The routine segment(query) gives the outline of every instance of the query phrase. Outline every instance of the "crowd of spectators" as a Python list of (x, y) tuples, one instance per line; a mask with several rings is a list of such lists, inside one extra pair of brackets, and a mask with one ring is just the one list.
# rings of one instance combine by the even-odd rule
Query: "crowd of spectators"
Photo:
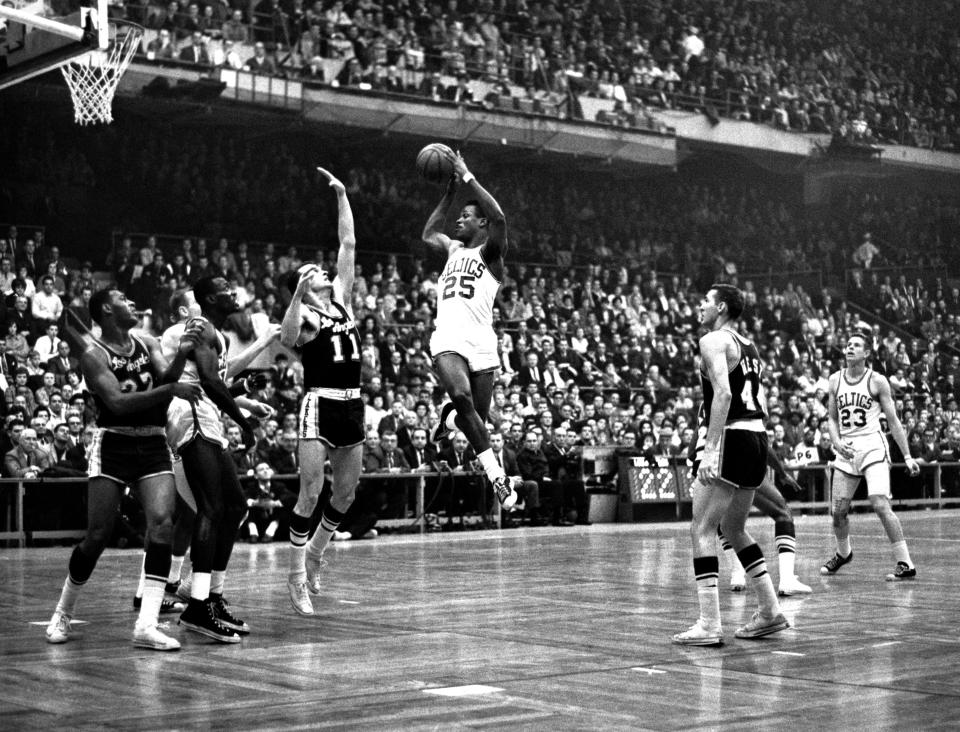
[[(821, 0), (758, 2), (665, 1), (573, 0), (546, 3), (523, 0), (401, 0), (397, 2), (283, 0), (149, 3), (130, 0), (113, 10), (158, 31), (147, 52), (150, 58), (179, 60), (200, 65), (224, 65), (382, 91), (413, 93), (467, 104), (498, 100), (472, 97), (430, 80), (433, 73), (461, 79), (499, 85), (495, 96), (514, 95), (540, 105), (536, 110), (578, 117), (580, 95), (608, 99), (621, 114), (608, 119), (636, 119), (646, 108), (696, 110), (801, 131), (834, 132), (856, 141), (899, 143), (953, 152), (960, 142), (957, 93), (960, 64), (960, 11), (951, 0), (932, 0), (917, 8), (892, 0), (850, 0), (839, 5)], [(330, 58), (343, 61), (334, 78), (325, 78)], [(415, 78), (398, 72), (417, 70)]]
[[(695, 360), (698, 331), (697, 306), (705, 290), (689, 275), (661, 275), (652, 267), (571, 269), (510, 261), (494, 312), (502, 362), (490, 415), (491, 426), (519, 466), (532, 522), (584, 519), (583, 479), (571, 467), (584, 447), (615, 445), (637, 451), (653, 466), (684, 457), (693, 437), (699, 393)], [(4, 381), (4, 473), (14, 477), (82, 474), (94, 413), (68, 341), (59, 339), (58, 326), (91, 322), (85, 304), (93, 290), (111, 280), (155, 308), (143, 326), (158, 331), (167, 324), (162, 300), (205, 274), (220, 273), (236, 284), (242, 310), (225, 326), (238, 344), (253, 338), (281, 319), (300, 258), (293, 247), (280, 256), (223, 238), (209, 251), (197, 240), (183, 240), (165, 252), (154, 237), (123, 240), (110, 261), (108, 278), (93, 280), (90, 263), (62, 257), (56, 244), (37, 245), (41, 232), (10, 227), (0, 247), (0, 272), (7, 336), (0, 344), (0, 371)], [(747, 305), (740, 328), (758, 344), (765, 363), (764, 379), (771, 437), (792, 466), (802, 465), (801, 455), (829, 453), (825, 435), (827, 376), (842, 365), (842, 346), (847, 333), (870, 329), (876, 369), (888, 375), (914, 451), (929, 461), (952, 459), (951, 445), (960, 444), (960, 351), (956, 347), (960, 288), (934, 294), (925, 285), (856, 276), (861, 302), (874, 310), (865, 320), (828, 292), (806, 292), (802, 286), (760, 286), (722, 269), (712, 273), (745, 289)], [(353, 305), (362, 335), (362, 385), (368, 434), (367, 468), (374, 471), (434, 468), (443, 459), (454, 470), (469, 471), (470, 456), (425, 455), (416, 453), (436, 421), (443, 395), (430, 365), (428, 337), (436, 310), (437, 272), (424, 269), (423, 261), (390, 256), (369, 269), (358, 264)], [(228, 425), (230, 449), (251, 490), (251, 536), (274, 537), (295, 487), (271, 478), (297, 472), (297, 411), (304, 384), (298, 361), (280, 352), (270, 365), (272, 378), (256, 397), (276, 409), (278, 417), (261, 423), (254, 453), (242, 449), (239, 429)], [(890, 297), (933, 301), (941, 327), (929, 330), (926, 341), (902, 337), (872, 321), (885, 312)], [(362, 506), (358, 536), (369, 535), (378, 511), (390, 507), (405, 515), (410, 506), (392, 504), (382, 486)], [(461, 489), (452, 496), (448, 516), (475, 500)], [(332, 268), (332, 252), (309, 253)], [(391, 463), (383, 445), (401, 455)]]

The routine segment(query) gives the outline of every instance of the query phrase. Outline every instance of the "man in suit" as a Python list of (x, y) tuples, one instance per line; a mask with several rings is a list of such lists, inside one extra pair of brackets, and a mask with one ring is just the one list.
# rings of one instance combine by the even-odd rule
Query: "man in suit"
[(473, 104), (475, 100), (473, 93), (468, 84), (469, 80), (466, 73), (462, 72), (457, 75), (457, 85), (450, 87), (445, 90), (445, 98), (448, 100), (458, 104)]
[(192, 34), (192, 40), (191, 45), (184, 47), (179, 54), (179, 58), (181, 61), (204, 66), (210, 65), (210, 58), (204, 43), (201, 31), (194, 31)]
[(437, 448), (433, 444), (428, 442), (428, 434), (426, 429), (418, 427), (412, 431), (410, 444), (402, 449), (408, 464), (413, 471), (428, 471), (433, 469), (434, 464), (438, 458)]
[(562, 514), (562, 494), (552, 479), (549, 460), (541, 447), (540, 437), (534, 431), (527, 431), (524, 436), (523, 448), (517, 453), (517, 463), (522, 480), (535, 482), (539, 487), (541, 494), (548, 498), (550, 508), (552, 515), (552, 524), (556, 526), (573, 526), (572, 522), (566, 520)]
[(286, 430), (281, 435), (276, 446), (268, 451), (268, 462), (276, 474), (299, 474), (299, 466), (297, 454), (298, 438), (296, 430)]
[(432, 74), (425, 76), (419, 87), (419, 92), (421, 96), (429, 98), (435, 101), (440, 101), (446, 97), (446, 89), (442, 82), (440, 72), (433, 72)]
[[(517, 491), (524, 504), (524, 513), (532, 527), (546, 523), (540, 513), (539, 484), (533, 480), (524, 480), (522, 485)], [(504, 437), (501, 432), (493, 432), (490, 437), (490, 443), (496, 459), (504, 468), (508, 475), (520, 475), (521, 471), (517, 463), (516, 453), (505, 445)], [(510, 514), (503, 514), (501, 524), (505, 529), (513, 525)]]
[(37, 432), (31, 428), (25, 428), (20, 435), (18, 444), (5, 454), (4, 461), (4, 475), (8, 477), (29, 479), (39, 477), (40, 473), (51, 465), (48, 453), (40, 447)]
[(403, 402), (399, 400), (394, 400), (391, 405), (391, 411), (381, 419), (378, 425), (377, 431), (382, 436), (384, 432), (388, 430), (396, 433), (399, 428), (404, 424), (403, 414), (404, 410)]
[(589, 525), (588, 516), (588, 503), (582, 473), (582, 450), (577, 444), (577, 432), (559, 426), (554, 429), (553, 440), (544, 449), (550, 465), (551, 474), (562, 513), (562, 508), (567, 505), (575, 506), (577, 515), (576, 524)]
[[(373, 539), (379, 535), (375, 525), (381, 516), (404, 516), (404, 481), (383, 478), (363, 480), (359, 484), (354, 502), (346, 512), (338, 530), (334, 532), (333, 540), (340, 541), (355, 539)], [(386, 430), (380, 435), (378, 445), (376, 432), (371, 430), (368, 434), (363, 456), (363, 473), (394, 473), (409, 472), (410, 466), (403, 452), (397, 446), (397, 436), (393, 430)]]
[(395, 387), (400, 384), (403, 366), (401, 353), (395, 351), (390, 354), (390, 360), (381, 365), (381, 374), (383, 383)]
[(539, 362), (539, 356), (535, 351), (531, 351), (526, 354), (526, 363), (518, 370), (518, 381), (521, 387), (525, 390), (531, 384), (535, 384), (539, 387), (543, 387), (543, 369)]
[(453, 516), (460, 516), (459, 528), (463, 528), (463, 518), (466, 506), (482, 506), (482, 484), (473, 473), (472, 463), (476, 458), (476, 454), (462, 431), (457, 431), (448, 447), (438, 453), (441, 466), (449, 468), (453, 472), (448, 509), (448, 528), (454, 528)]
[(70, 370), (79, 373), (79, 364), (78, 360), (70, 355), (70, 344), (65, 340), (61, 340), (57, 345), (57, 356), (47, 361), (47, 369), (55, 375), (55, 383), (58, 387), (63, 385), (66, 381), (66, 375)]
[(256, 452), (248, 450), (242, 443), (242, 434), (239, 428), (235, 425), (230, 425), (226, 431), (226, 438), (228, 443), (227, 450), (236, 467), (237, 475), (241, 478), (255, 475), (257, 465), (261, 462), (258, 458)]

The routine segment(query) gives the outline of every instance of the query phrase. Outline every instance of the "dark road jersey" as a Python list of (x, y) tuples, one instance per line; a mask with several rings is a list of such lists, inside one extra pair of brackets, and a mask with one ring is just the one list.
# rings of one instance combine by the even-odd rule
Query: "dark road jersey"
[[(126, 355), (117, 352), (99, 341), (94, 340), (94, 347), (98, 347), (106, 353), (110, 370), (116, 378), (123, 393), (150, 391), (158, 376), (154, 369), (147, 346), (138, 336), (131, 334), (133, 345), (132, 352)], [(98, 410), (97, 425), (101, 427), (122, 427), (166, 426), (167, 401), (133, 413), (118, 416), (110, 410), (98, 395), (94, 393), (94, 400)]]
[(339, 303), (331, 302), (341, 316), (336, 319), (306, 304), (302, 306), (309, 309), (318, 317), (317, 336), (295, 349), (300, 353), (303, 367), (305, 388), (355, 389), (360, 387), (361, 361), (359, 332), (355, 321)]
[[(734, 333), (727, 331), (734, 339), (738, 346), (740, 354), (739, 360), (729, 372), (728, 376), (732, 397), (726, 420), (726, 424), (744, 420), (765, 419), (763, 390), (760, 381), (763, 366), (756, 346), (751, 342)], [(713, 386), (702, 366), (700, 374), (703, 394), (703, 402), (701, 410), (701, 424), (704, 428), (709, 424), (710, 412), (714, 396)]]

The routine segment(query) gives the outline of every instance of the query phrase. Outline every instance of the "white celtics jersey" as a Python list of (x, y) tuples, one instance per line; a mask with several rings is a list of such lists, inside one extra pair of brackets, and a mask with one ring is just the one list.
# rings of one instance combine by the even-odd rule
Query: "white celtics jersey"
[(865, 436), (885, 432), (885, 420), (878, 401), (870, 393), (869, 385), (873, 373), (870, 368), (856, 381), (851, 383), (846, 374), (846, 370), (842, 370), (839, 375), (836, 397), (838, 411), (839, 429), (842, 438)]
[[(169, 327), (163, 334), (161, 338), (161, 351), (168, 362), (172, 361), (177, 351), (187, 323), (178, 323)], [(219, 346), (218, 363), (218, 370), (221, 380), (226, 381), (227, 369), (227, 345), (225, 336), (215, 328)], [(199, 384), (199, 378), (195, 361), (188, 356), (182, 375), (179, 380), (184, 383), (194, 383)], [(200, 317), (196, 320), (206, 321), (205, 318)]]
[(450, 332), (469, 332), (478, 329), (491, 330), (493, 321), (493, 304), (501, 283), (493, 275), (484, 261), (479, 247), (468, 248), (460, 247), (450, 253), (445, 267), (438, 281), (438, 312), (436, 320), (436, 329)]

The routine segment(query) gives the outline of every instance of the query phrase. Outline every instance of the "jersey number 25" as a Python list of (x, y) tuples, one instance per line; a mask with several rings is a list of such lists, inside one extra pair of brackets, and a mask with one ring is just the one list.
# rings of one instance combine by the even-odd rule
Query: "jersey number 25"
[[(472, 299), (475, 293), (474, 282), (477, 276), (473, 275), (464, 274), (457, 276), (447, 276), (441, 298), (445, 300), (457, 296), (463, 299)], [(457, 286), (459, 282), (459, 291), (457, 291)]]

